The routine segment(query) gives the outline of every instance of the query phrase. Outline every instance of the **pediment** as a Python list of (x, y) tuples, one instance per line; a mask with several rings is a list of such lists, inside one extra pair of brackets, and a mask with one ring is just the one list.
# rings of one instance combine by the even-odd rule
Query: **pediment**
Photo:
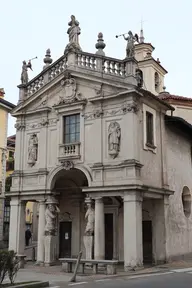
[(59, 105), (75, 103), (76, 102), (89, 101), (91, 102), (101, 98), (107, 98), (114, 95), (114, 96), (124, 91), (127, 91), (127, 87), (122, 87), (108, 83), (102, 83), (99, 81), (94, 81), (94, 79), (89, 79), (85, 77), (80, 74), (74, 75), (76, 73), (71, 73), (64, 71), (63, 78), (53, 85), (49, 87), (47, 86), (46, 90), (41, 92), (39, 91), (25, 100), (24, 102), (20, 104), (13, 110), (12, 115), (16, 116), (23, 112), (27, 113), (31, 113), (37, 111), (50, 110)]

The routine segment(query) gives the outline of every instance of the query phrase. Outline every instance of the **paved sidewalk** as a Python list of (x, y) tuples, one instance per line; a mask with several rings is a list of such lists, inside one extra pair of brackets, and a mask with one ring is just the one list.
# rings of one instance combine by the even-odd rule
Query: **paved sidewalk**
[[(72, 276), (72, 273), (65, 273), (61, 271), (61, 266), (41, 267), (35, 266), (31, 263), (27, 263), (24, 269), (19, 270), (16, 280), (16, 282), (33, 281), (49, 281), (51, 284), (56, 285), (59, 283), (69, 282)], [(79, 273), (77, 276), (77, 282), (90, 281), (96, 280), (97, 281), (100, 279), (117, 277), (132, 276), (147, 274), (160, 273), (169, 271), (175, 269), (187, 268), (192, 267), (192, 262), (178, 261), (180, 262), (173, 262), (168, 264), (144, 268), (136, 271), (124, 272), (123, 270), (123, 266), (118, 267), (117, 275), (106, 275), (104, 271), (103, 274), (92, 275), (90, 270), (85, 270), (86, 274), (80, 275)]]

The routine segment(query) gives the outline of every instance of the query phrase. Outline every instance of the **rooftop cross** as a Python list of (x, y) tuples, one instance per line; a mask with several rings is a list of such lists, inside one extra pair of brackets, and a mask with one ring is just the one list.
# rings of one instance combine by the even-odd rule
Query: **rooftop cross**
[(143, 27), (143, 23), (147, 21), (142, 19), (144, 18), (141, 18), (141, 25), (140, 34), (139, 41), (140, 43), (144, 43), (145, 37), (144, 39)]

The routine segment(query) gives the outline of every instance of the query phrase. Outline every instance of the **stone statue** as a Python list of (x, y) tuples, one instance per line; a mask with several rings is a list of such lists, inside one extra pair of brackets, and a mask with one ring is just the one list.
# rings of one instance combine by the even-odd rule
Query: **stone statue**
[(26, 61), (23, 61), (22, 71), (21, 76), (21, 82), (24, 86), (25, 85), (28, 83), (28, 69), (27, 71), (28, 67)]
[(74, 15), (71, 15), (71, 21), (67, 24), (70, 26), (67, 31), (67, 32), (69, 35), (69, 42), (65, 49), (64, 54), (70, 51), (70, 50), (74, 51), (79, 50), (81, 51), (81, 48), (79, 44), (79, 36), (81, 32), (81, 30), (79, 26), (79, 22), (76, 19)]
[(118, 154), (120, 150), (121, 131), (121, 129), (119, 123), (115, 122), (111, 122), (108, 129), (108, 143), (109, 155), (113, 156), (114, 159)]
[(56, 204), (55, 203), (51, 203), (47, 202), (48, 204), (45, 213), (45, 218), (46, 222), (45, 229), (45, 234), (48, 235), (52, 235), (54, 236), (57, 230), (57, 224), (56, 222), (58, 214), (60, 211)]
[(29, 139), (28, 154), (28, 164), (32, 165), (33, 166), (37, 160), (38, 148), (38, 138), (36, 134), (32, 134)]
[(69, 35), (69, 42), (71, 43), (75, 43), (79, 44), (79, 36), (81, 32), (81, 30), (79, 26), (79, 22), (76, 19), (74, 15), (71, 15), (71, 20), (68, 24), (70, 27), (67, 32)]
[(87, 223), (85, 231), (85, 235), (88, 236), (92, 236), (94, 232), (94, 228), (95, 216), (95, 212), (93, 208), (92, 207), (91, 203), (87, 203), (87, 211), (85, 215), (85, 219), (87, 219)]
[(125, 37), (124, 33), (123, 36), (126, 41), (127, 41), (126, 54), (126, 56), (127, 58), (134, 57), (135, 53), (135, 47), (134, 43), (137, 42), (139, 42), (138, 37), (138, 36), (136, 33), (134, 37), (133, 34), (130, 30), (128, 33), (128, 37)]

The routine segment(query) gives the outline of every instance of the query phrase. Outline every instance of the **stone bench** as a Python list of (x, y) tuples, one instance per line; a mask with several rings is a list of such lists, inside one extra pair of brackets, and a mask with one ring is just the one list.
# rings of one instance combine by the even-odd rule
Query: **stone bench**
[[(94, 260), (96, 259), (91, 260), (81, 259), (79, 264), (80, 272), (84, 274), (85, 266), (87, 264), (89, 264), (93, 269), (93, 273), (96, 274), (98, 273), (98, 265), (101, 265), (102, 267), (106, 267), (107, 276), (108, 275), (112, 275), (116, 274), (116, 269), (118, 262), (117, 260)], [(62, 269), (63, 271), (68, 273), (72, 273), (72, 268), (73, 264), (76, 264), (77, 260), (78, 259), (72, 258), (60, 258), (59, 260), (62, 264)]]
[(17, 254), (16, 257), (19, 261), (19, 268), (22, 269), (24, 268), (26, 255), (23, 255)]

